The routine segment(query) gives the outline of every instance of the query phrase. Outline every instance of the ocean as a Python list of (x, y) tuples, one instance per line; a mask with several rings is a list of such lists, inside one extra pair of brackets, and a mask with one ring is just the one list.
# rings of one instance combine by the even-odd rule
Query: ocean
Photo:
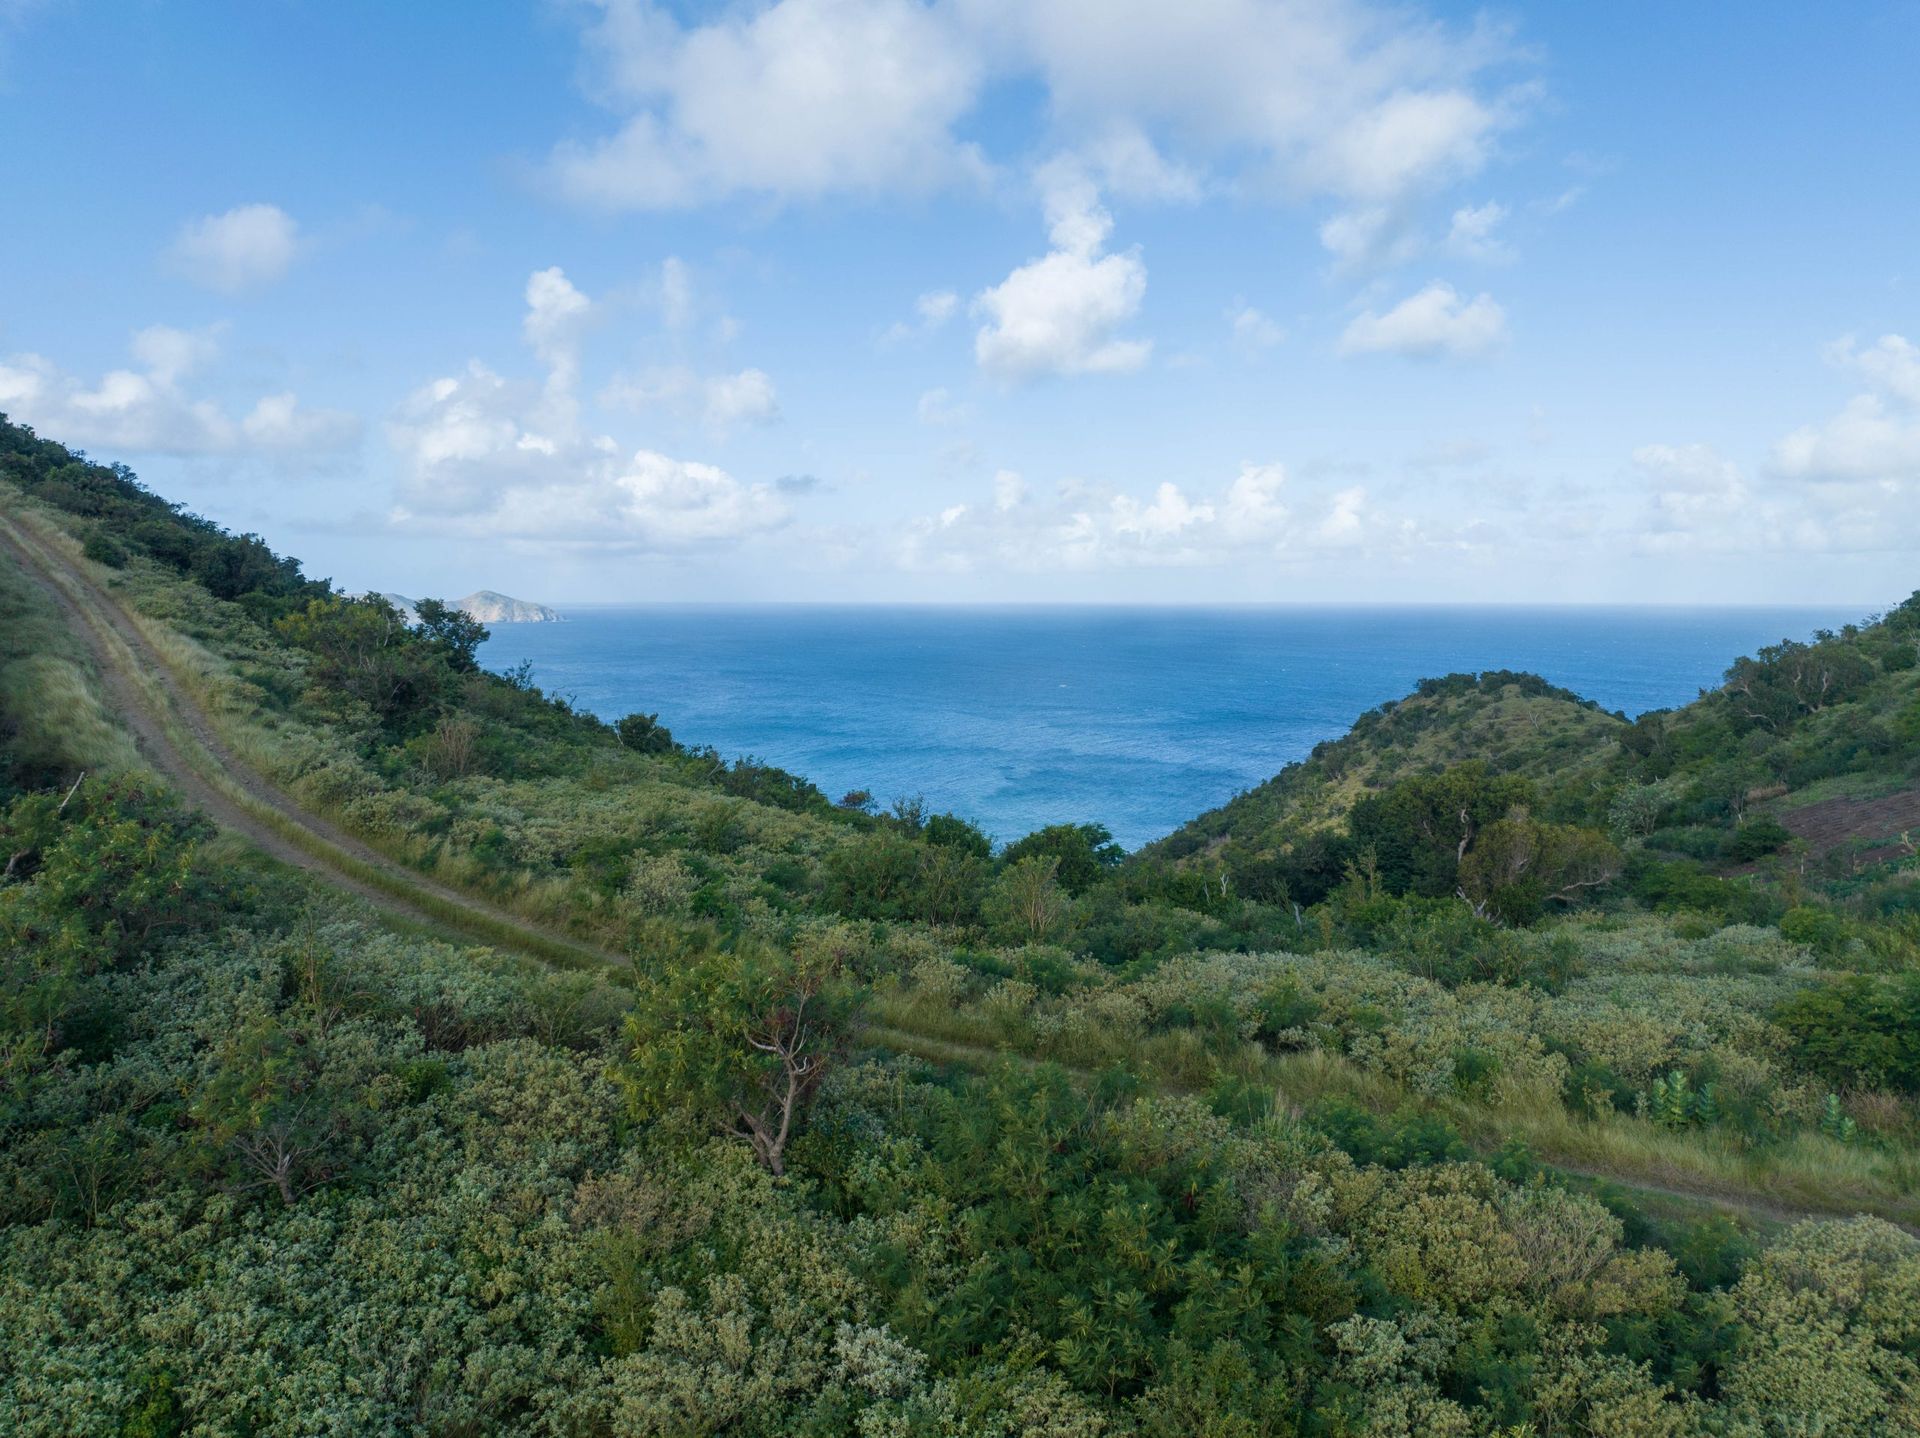
[(1424, 677), (1486, 668), (1530, 671), (1627, 715), (1685, 703), (1716, 683), (1730, 661), (1765, 644), (1865, 617), (1858, 611), (1738, 608), (1296, 607), (1196, 609), (786, 606), (581, 606), (565, 609), (566, 623), (497, 625), (480, 656), (495, 671), (531, 661), (534, 683), (609, 721), (634, 711), (657, 712), (679, 741), (768, 761), (813, 780), (832, 797), (866, 788), (881, 802), (923, 795), (929, 812), (953, 811), (1004, 842), (1051, 822), (1099, 821), (1133, 849), (1267, 778)]

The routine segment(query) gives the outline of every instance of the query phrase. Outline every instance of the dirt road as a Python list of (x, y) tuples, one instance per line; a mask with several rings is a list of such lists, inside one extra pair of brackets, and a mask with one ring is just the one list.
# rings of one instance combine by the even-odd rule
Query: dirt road
[(304, 807), (234, 754), (121, 603), (27, 524), (0, 516), (0, 553), (38, 583), (73, 633), (85, 642), (98, 676), (102, 699), (133, 736), (143, 758), (210, 818), (280, 862), (312, 874), (410, 922), (498, 947), (516, 948), (544, 960), (583, 964), (625, 964), (621, 957), (537, 927), (515, 915), (406, 867)]

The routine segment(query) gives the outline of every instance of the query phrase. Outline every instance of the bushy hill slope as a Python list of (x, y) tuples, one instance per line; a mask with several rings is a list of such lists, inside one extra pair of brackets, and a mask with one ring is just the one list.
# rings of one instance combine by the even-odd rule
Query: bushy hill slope
[(1317, 745), (1309, 757), (1217, 809), (1204, 813), (1146, 850), (1149, 855), (1175, 860), (1204, 851), (1237, 868), (1325, 829), (1341, 827), (1356, 800), (1409, 776), (1438, 773), (1464, 762), (1479, 761), (1492, 773), (1536, 779), (1587, 770), (1607, 763), (1628, 723), (1578, 696), (1530, 674), (1492, 671), (1481, 674), (1457, 674), (1423, 681), (1413, 694), (1361, 715), (1346, 735)]

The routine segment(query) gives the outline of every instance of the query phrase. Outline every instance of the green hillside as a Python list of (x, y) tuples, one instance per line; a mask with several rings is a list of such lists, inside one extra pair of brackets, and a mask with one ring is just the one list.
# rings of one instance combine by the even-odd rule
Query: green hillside
[(1302, 764), (1131, 857), (1089, 815), (997, 851), (963, 817), (832, 801), (800, 776), (693, 745), (639, 713), (609, 726), (519, 676), (481, 673), (473, 621), (425, 601), (416, 626), (150, 494), (133, 477), (0, 421), (0, 1432), (68, 1434), (1010, 1435), (1871, 1438), (1920, 1423), (1920, 686), (1920, 596), (1878, 621), (1734, 662), (1725, 689), (1630, 724), (1526, 675), (1448, 676), (1368, 716)]

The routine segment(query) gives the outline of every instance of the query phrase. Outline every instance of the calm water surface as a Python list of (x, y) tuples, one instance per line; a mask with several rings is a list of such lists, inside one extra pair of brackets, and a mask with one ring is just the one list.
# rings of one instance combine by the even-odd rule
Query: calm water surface
[(1271, 775), (1426, 675), (1497, 668), (1532, 671), (1628, 715), (1687, 702), (1716, 682), (1731, 658), (1776, 640), (1863, 617), (1861, 612), (1794, 609), (1403, 608), (1070, 609), (778, 606), (585, 606), (568, 609), (564, 624), (498, 625), (481, 658), (497, 671), (531, 660), (535, 682), (603, 718), (656, 710), (678, 739), (772, 762), (812, 779), (833, 796), (861, 787), (881, 798), (923, 794), (931, 808), (968, 816), (1002, 841), (1054, 821), (1099, 820), (1134, 848)]

